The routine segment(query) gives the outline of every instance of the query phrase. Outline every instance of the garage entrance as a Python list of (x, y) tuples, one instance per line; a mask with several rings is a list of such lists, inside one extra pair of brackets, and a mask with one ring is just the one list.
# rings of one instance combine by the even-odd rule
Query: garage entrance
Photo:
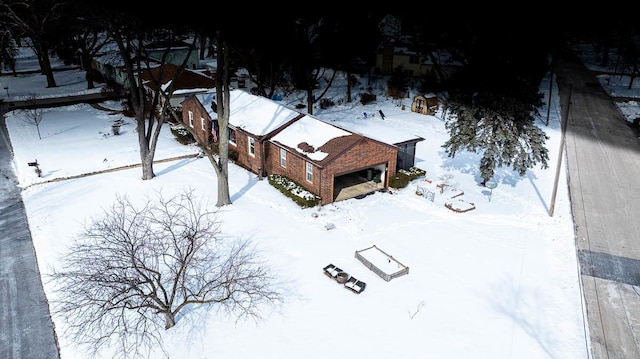
[(384, 164), (361, 170), (341, 175), (334, 177), (334, 189), (333, 194), (334, 202), (351, 198), (361, 198), (367, 195), (375, 192), (384, 189), (386, 167)]

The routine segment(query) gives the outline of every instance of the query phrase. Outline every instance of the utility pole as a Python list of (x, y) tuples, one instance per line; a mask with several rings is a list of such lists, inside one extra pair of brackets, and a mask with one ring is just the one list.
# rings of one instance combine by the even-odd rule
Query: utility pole
[(570, 83), (569, 94), (565, 114), (566, 115), (561, 117), (561, 133), (559, 153), (558, 155), (556, 172), (555, 176), (554, 185), (550, 207), (549, 216), (553, 217), (556, 196), (563, 154), (564, 144), (565, 137), (568, 120), (569, 110), (571, 102), (572, 89), (573, 85)]
[(549, 92), (547, 107), (546, 124), (547, 128), (549, 126), (549, 122), (551, 106), (552, 94), (553, 82), (554, 70), (553, 72), (554, 66), (554, 60), (552, 57), (550, 69)]

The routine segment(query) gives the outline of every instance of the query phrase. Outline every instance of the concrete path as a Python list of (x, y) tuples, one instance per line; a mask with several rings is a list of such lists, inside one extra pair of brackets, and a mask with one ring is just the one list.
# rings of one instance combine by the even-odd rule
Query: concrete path
[(60, 357), (48, 304), (43, 287), (20, 190), (12, 165), (13, 155), (4, 119), (4, 115), (0, 110), (0, 234), (0, 305), (0, 359), (55, 359)]
[(577, 247), (589, 333), (591, 359), (623, 359), (640, 358), (640, 144), (634, 131), (628, 124), (613, 102), (599, 84), (596, 73), (590, 71), (575, 57), (567, 56), (558, 63), (557, 77), (560, 93), (563, 118), (568, 111), (568, 123), (566, 135), (566, 155), (569, 177), (569, 189), (576, 229)]

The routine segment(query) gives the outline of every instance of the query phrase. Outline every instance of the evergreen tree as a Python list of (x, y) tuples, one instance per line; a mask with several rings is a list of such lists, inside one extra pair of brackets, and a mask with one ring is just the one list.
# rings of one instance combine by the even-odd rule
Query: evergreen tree
[(524, 19), (497, 22), (491, 26), (483, 26), (484, 22), (477, 19), (469, 23), (470, 41), (463, 45), (461, 53), (465, 55), (464, 68), (452, 76), (449, 93), (450, 97), (445, 105), (448, 115), (446, 126), (451, 138), (442, 145), (449, 157), (453, 157), (461, 150), (482, 154), (479, 167), (483, 185), (493, 177), (496, 168), (510, 167), (522, 176), (527, 170), (539, 164), (544, 168), (548, 167), (548, 151), (544, 144), (548, 138), (535, 122), (542, 104), (542, 95), (539, 91), (540, 82), (548, 69), (548, 54), (553, 44), (549, 43), (545, 32), (531, 33), (524, 31), (527, 27), (516, 22)]
[(483, 180), (482, 185), (492, 178), (497, 167), (510, 167), (522, 176), (526, 173), (527, 169), (532, 168), (539, 163), (543, 169), (548, 167), (549, 154), (544, 142), (549, 138), (544, 131), (536, 125), (535, 120), (539, 114), (538, 107), (541, 103), (541, 96), (538, 96), (538, 102), (527, 101), (523, 102), (513, 97), (495, 96), (489, 92), (474, 96), (474, 106), (469, 106), (461, 102), (449, 102), (448, 109), (449, 115), (445, 126), (450, 133), (450, 139), (442, 146), (449, 157), (454, 157), (459, 151), (464, 150), (476, 153), (483, 153), (480, 162), (480, 173)]

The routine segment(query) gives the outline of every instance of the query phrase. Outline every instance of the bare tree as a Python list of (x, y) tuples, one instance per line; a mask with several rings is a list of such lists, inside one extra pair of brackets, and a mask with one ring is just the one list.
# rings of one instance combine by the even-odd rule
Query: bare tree
[(42, 73), (46, 76), (47, 82), (47, 88), (57, 87), (50, 60), (49, 54), (57, 32), (56, 27), (60, 25), (59, 20), (62, 16), (65, 10), (65, 2), (58, 0), (47, 0), (43, 1), (27, 0), (0, 0), (0, 23), (12, 28), (16, 31), (16, 35), (20, 37), (29, 37), (31, 46), (37, 56)]
[[(170, 40), (174, 40), (179, 37), (170, 31), (159, 31), (139, 17), (126, 12), (116, 10), (96, 21), (101, 21), (107, 32), (116, 45), (122, 61), (123, 71), (126, 75), (123, 86), (128, 94), (130, 105), (135, 115), (139, 146), (143, 180), (149, 180), (155, 177), (153, 166), (155, 152), (162, 126), (169, 111), (170, 104), (169, 100), (175, 90), (175, 81), (186, 67), (190, 55), (198, 38), (194, 37), (187, 54), (185, 54), (180, 65), (176, 65), (178, 69), (172, 76), (167, 76), (163, 69), (167, 61), (170, 50)], [(164, 40), (167, 44), (160, 59), (150, 59), (147, 53), (146, 45), (151, 39), (160, 41)], [(156, 66), (161, 69), (154, 77), (154, 81), (158, 86), (150, 92), (146, 85), (141, 73), (145, 70), (150, 70)], [(166, 89), (162, 88), (164, 84), (170, 84)]]
[(97, 25), (81, 17), (78, 21), (78, 27), (77, 32), (73, 34), (71, 40), (78, 50), (77, 50), (80, 54), (80, 64), (82, 69), (86, 71), (87, 89), (91, 89), (95, 88), (94, 80), (95, 78), (95, 72), (92, 67), (92, 62), (95, 56), (107, 45), (110, 40), (97, 26)]
[(18, 49), (17, 44), (10, 31), (6, 28), (0, 30), (0, 74), (1, 76), (4, 70), (8, 70), (12, 73), (14, 77), (17, 76), (15, 66), (16, 62), (16, 58), (18, 54)]
[[(320, 50), (319, 40), (322, 36), (322, 29), (325, 23), (323, 18), (307, 18), (301, 17), (296, 19), (295, 38), (297, 48), (299, 49), (297, 53), (298, 56), (295, 62), (293, 75), (297, 86), (305, 90), (307, 94), (307, 112), (313, 116), (313, 105), (321, 99), (326, 94), (337, 74), (336, 70), (331, 71), (331, 75), (325, 78), (326, 68), (321, 65)], [(318, 96), (314, 90), (320, 87), (320, 79), (326, 80), (326, 87)]]
[(216, 206), (221, 207), (232, 204), (230, 195), (228, 182), (229, 176), (228, 168), (229, 156), (229, 124), (230, 102), (230, 89), (229, 85), (230, 77), (230, 72), (229, 57), (230, 47), (222, 32), (219, 31), (212, 37), (216, 43), (217, 52), (216, 91), (216, 96), (215, 111), (217, 115), (218, 129), (218, 138), (217, 142), (206, 142), (202, 140), (190, 125), (184, 127), (193, 137), (209, 160), (216, 172), (218, 182), (217, 191), (218, 197)]
[[(321, 100), (326, 94), (331, 86), (333, 81), (337, 75), (338, 71), (334, 70), (331, 71), (331, 75), (327, 78), (325, 76), (326, 69), (322, 68), (317, 68), (307, 73), (306, 79), (307, 87), (306, 85), (307, 99), (307, 110), (310, 115), (313, 115), (313, 105), (317, 102)], [(320, 84), (320, 79), (325, 79), (327, 84), (323, 91), (318, 95), (314, 95), (314, 89), (316, 85)]]
[(28, 124), (33, 125), (37, 128), (39, 139), (41, 139), (41, 134), (39, 126), (42, 120), (43, 114), (43, 110), (35, 106), (37, 95), (35, 94), (30, 94), (26, 103), (30, 103), (31, 105), (29, 108), (21, 110), (23, 117), (23, 121)]
[[(248, 240), (223, 239), (218, 213), (210, 210), (196, 200), (198, 196), (190, 188), (168, 199), (159, 192), (156, 200), (148, 199), (138, 206), (125, 196), (118, 196), (114, 204), (90, 224), (74, 241), (60, 268), (52, 272), (51, 279), (56, 284), (57, 302), (52, 312), (67, 320), (67, 334), (76, 341), (87, 345), (95, 352), (108, 345), (118, 343), (120, 356), (144, 356), (143, 351), (153, 346), (162, 348), (161, 326), (168, 330), (175, 325), (179, 314), (192, 305), (216, 306), (239, 319), (247, 318), (260, 319), (264, 306), (278, 304), (282, 298), (275, 285), (275, 278), (260, 260), (256, 250)], [(186, 314), (180, 319), (187, 319)]]

